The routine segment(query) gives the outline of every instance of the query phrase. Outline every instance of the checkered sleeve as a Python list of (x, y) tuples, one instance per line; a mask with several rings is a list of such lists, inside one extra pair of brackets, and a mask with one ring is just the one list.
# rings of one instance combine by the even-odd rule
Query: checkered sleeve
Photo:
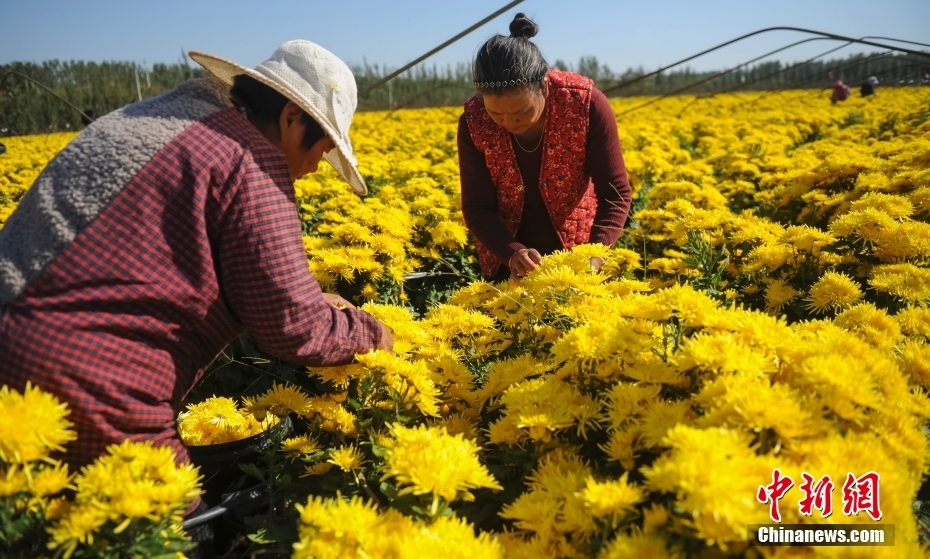
[(256, 164), (246, 159), (225, 185), (230, 199), (221, 219), (218, 233), (217, 268), (222, 292), (228, 306), (265, 351), (292, 362), (320, 366), (350, 363), (356, 353), (363, 353), (377, 347), (381, 334), (380, 324), (367, 313), (352, 309), (340, 310), (324, 301), (320, 287), (308, 268), (291, 180), (284, 160), (279, 155), (269, 163)]

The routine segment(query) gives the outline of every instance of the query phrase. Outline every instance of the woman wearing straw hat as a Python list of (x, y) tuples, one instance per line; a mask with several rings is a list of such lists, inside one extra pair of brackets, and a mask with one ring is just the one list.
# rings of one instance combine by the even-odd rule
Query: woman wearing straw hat
[[(174, 446), (182, 462), (188, 455), (177, 434), (174, 410), (221, 349), (247, 329), (267, 352), (297, 363), (329, 365), (349, 363), (357, 353), (392, 348), (392, 336), (381, 323), (334, 296), (325, 296), (308, 270), (292, 181), (315, 169), (325, 157), (359, 194), (367, 190), (356, 168), (348, 133), (356, 104), (356, 84), (348, 67), (331, 53), (308, 41), (290, 41), (252, 70), (210, 54), (191, 52), (190, 56), (216, 77), (186, 81), (167, 94), (136, 103), (96, 120), (50, 162), (0, 232), (0, 383), (21, 390), (28, 380), (68, 402), (78, 436), (63, 458), (75, 467), (88, 463), (104, 452), (107, 445), (130, 437)], [(226, 87), (235, 82), (232, 101)]]
[(605, 95), (593, 87), (593, 81), (579, 74), (551, 70), (531, 38), (537, 34), (538, 26), (519, 12), (510, 25), (511, 36), (494, 35), (479, 50), (473, 67), (477, 94), (467, 101), (458, 131), (463, 216), (476, 241), (479, 262), (486, 277), (500, 281), (510, 277), (517, 281), (538, 265), (543, 254), (593, 241), (612, 246), (621, 233), (630, 207), (631, 193), (620, 145), (615, 118)]

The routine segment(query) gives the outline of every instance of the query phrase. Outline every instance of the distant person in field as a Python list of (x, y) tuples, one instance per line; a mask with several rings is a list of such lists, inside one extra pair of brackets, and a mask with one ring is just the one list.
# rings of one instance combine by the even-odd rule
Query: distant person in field
[[(631, 191), (621, 149), (615, 116), (604, 94), (595, 88), (592, 80), (576, 73), (552, 70), (533, 41), (539, 26), (519, 12), (510, 25), (510, 36), (495, 35), (480, 47), (473, 68), (476, 94), (467, 101), (457, 131), (464, 220), (475, 239), (481, 268), (486, 277), (499, 282), (511, 278), (518, 281), (539, 264), (543, 255), (592, 241), (612, 247), (621, 233), (631, 206)], [(597, 267), (602, 263), (597, 259), (591, 264)]]
[(253, 70), (207, 53), (190, 53), (213, 77), (185, 81), (169, 92), (107, 114), (85, 129), (48, 164), (0, 231), (0, 383), (21, 391), (29, 381), (68, 403), (78, 436), (62, 458), (73, 466), (85, 465), (125, 438), (173, 446), (181, 462), (189, 457), (176, 429), (176, 408), (225, 345), (248, 330), (264, 350), (288, 361), (321, 366), (350, 363), (357, 353), (392, 348), (392, 335), (379, 321), (336, 296), (323, 293), (308, 268), (292, 181), (315, 171), (324, 156), (360, 195), (367, 192), (349, 142), (349, 126), (356, 108), (357, 87), (350, 69), (333, 54), (309, 41), (287, 41)]
[(878, 85), (879, 82), (876, 76), (871, 76), (862, 85), (860, 89), (861, 96), (866, 97), (872, 95), (876, 95), (875, 87)]
[(837, 102), (844, 101), (850, 96), (851, 92), (850, 88), (840, 80), (837, 80), (834, 85), (831, 97), (831, 103), (836, 104)]

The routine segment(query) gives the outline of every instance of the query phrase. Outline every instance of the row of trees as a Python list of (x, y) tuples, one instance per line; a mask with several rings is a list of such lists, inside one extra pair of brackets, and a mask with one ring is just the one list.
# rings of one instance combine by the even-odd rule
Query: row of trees
[(5, 77), (0, 94), (0, 134), (11, 135), (80, 129), (82, 125), (81, 116), (78, 112), (23, 76), (41, 83), (92, 117), (102, 115), (140, 99), (159, 95), (168, 91), (181, 81), (207, 75), (199, 66), (190, 64), (186, 58), (181, 62), (172, 64), (154, 64), (150, 69), (131, 62), (92, 62), (51, 60), (40, 64), (19, 62), (0, 65), (0, 80)]
[[(0, 136), (78, 129), (82, 126), (81, 116), (72, 108), (22, 76), (26, 76), (48, 87), (80, 109), (99, 116), (139, 99), (164, 93), (180, 81), (206, 75), (203, 70), (183, 57), (177, 64), (154, 64), (150, 69), (131, 62), (48, 61), (40, 64), (17, 62), (0, 66), (0, 76), (6, 76), (0, 91)], [(930, 60), (916, 56), (875, 53), (871, 55), (857, 54), (850, 57), (786, 65), (778, 61), (765, 62), (727, 72), (697, 72), (687, 67), (656, 75), (620, 89), (614, 87), (645, 75), (647, 71), (641, 67), (618, 74), (592, 56), (582, 57), (576, 66), (556, 59), (554, 67), (574, 70), (595, 80), (596, 86), (614, 96), (659, 95), (679, 92), (699, 95), (725, 91), (807, 88), (818, 89), (828, 87), (838, 78), (855, 87), (871, 76), (877, 76), (883, 85), (926, 83)], [(421, 65), (360, 96), (360, 110), (380, 110), (412, 107), (460, 105), (473, 91), (470, 67), (465, 63), (452, 68)], [(391, 72), (391, 68), (366, 63), (353, 68), (361, 92)]]
[[(790, 64), (785, 64), (779, 61), (765, 62), (730, 71), (697, 72), (688, 67), (668, 71), (611, 92), (617, 85), (632, 81), (649, 73), (642, 66), (618, 74), (592, 56), (582, 57), (576, 66), (557, 59), (552, 66), (564, 70), (572, 70), (592, 78), (599, 89), (610, 92), (612, 96), (635, 96), (668, 94), (687, 88), (682, 93), (701, 95), (725, 91), (770, 90), (794, 88), (817, 89), (830, 87), (838, 79), (854, 86), (861, 84), (870, 76), (878, 76), (883, 84), (894, 85), (925, 82), (924, 74), (930, 71), (930, 59), (915, 56), (875, 53), (870, 55), (858, 54), (849, 57)], [(465, 63), (454, 67), (441, 68), (420, 66), (392, 80), (389, 84), (367, 93), (360, 98), (360, 108), (370, 110), (424, 106), (459, 105), (473, 92), (470, 67)], [(392, 69), (376, 66), (364, 65), (353, 69), (361, 91), (389, 73)]]

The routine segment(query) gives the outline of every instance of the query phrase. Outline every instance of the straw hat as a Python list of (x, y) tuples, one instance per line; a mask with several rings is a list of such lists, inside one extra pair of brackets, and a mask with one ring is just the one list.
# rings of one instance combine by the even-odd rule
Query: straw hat
[(335, 149), (324, 154), (324, 158), (340, 173), (356, 192), (362, 195), (367, 194), (367, 187), (357, 168), (357, 161), (353, 153), (348, 132), (357, 104), (357, 86), (353, 75), (346, 64), (330, 52), (316, 44), (305, 40), (294, 40), (282, 44), (269, 59), (250, 69), (218, 56), (192, 50), (188, 55), (213, 76), (227, 85), (232, 85), (235, 76), (245, 74), (271, 87), (299, 106), (319, 123), (323, 130), (335, 142)]

